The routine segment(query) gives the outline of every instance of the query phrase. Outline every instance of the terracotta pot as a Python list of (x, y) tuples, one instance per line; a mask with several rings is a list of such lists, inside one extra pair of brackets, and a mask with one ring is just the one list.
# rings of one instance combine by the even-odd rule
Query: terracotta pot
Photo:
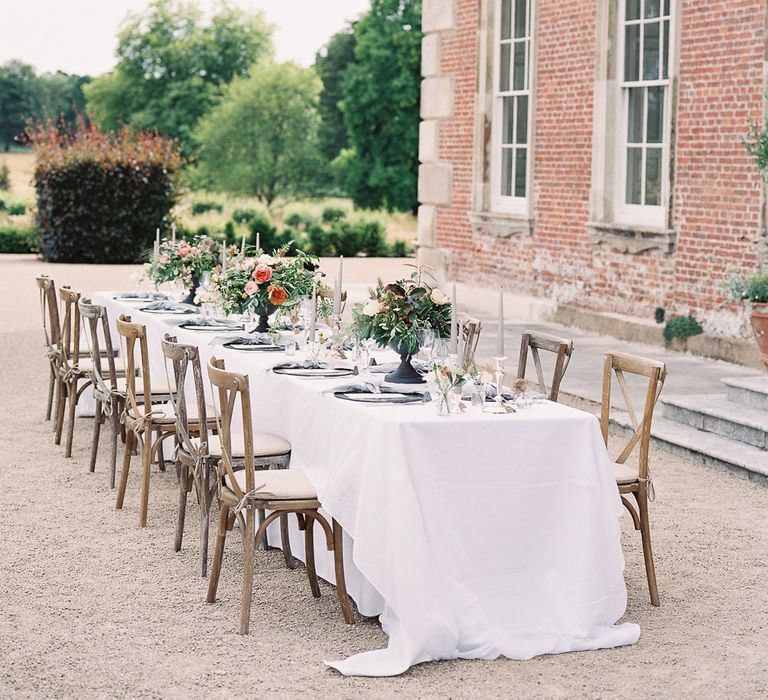
[(757, 342), (761, 360), (768, 367), (768, 304), (753, 304), (750, 319), (754, 335)]

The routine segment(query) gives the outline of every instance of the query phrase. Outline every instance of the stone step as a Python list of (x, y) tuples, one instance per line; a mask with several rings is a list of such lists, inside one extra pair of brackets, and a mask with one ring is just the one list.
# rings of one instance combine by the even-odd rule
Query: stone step
[(693, 395), (667, 396), (661, 399), (663, 417), (673, 421), (708, 433), (712, 433), (762, 449), (768, 448), (768, 412), (751, 406), (728, 400), (727, 394), (691, 394)]
[[(661, 416), (656, 416), (652, 424), (652, 442), (663, 449), (708, 466), (728, 470), (739, 476), (768, 485), (768, 452), (752, 446), (722, 436), (715, 433), (707, 432), (682, 424)], [(620, 434), (631, 435), (633, 431), (627, 414), (616, 412), (612, 417), (611, 423), (613, 430)]]
[(727, 387), (727, 396), (729, 400), (740, 405), (745, 405), (760, 409), (768, 409), (768, 375), (757, 375), (748, 377), (725, 378), (720, 381)]

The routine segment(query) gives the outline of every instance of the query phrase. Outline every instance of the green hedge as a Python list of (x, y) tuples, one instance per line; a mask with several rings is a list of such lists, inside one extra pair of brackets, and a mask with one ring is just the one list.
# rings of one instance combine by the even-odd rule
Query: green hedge
[(62, 133), (55, 125), (37, 126), (32, 135), (36, 158), (34, 180), (38, 198), (35, 218), (44, 258), (52, 262), (135, 263), (152, 246), (156, 228), (167, 229), (171, 210), (177, 199), (176, 177), (180, 167), (180, 156), (173, 142), (153, 134), (135, 132), (125, 128), (119, 133), (106, 133), (81, 120), (74, 133)]
[(11, 226), (0, 226), (0, 254), (17, 253), (35, 253), (39, 251), (37, 231), (32, 227), (22, 228)]

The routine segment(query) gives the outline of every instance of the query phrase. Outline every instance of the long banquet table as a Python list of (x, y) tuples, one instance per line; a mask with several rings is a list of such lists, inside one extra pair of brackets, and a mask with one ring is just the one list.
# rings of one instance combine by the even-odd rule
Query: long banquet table
[[(237, 352), (210, 342), (213, 334), (176, 328), (184, 318), (147, 314), (105, 292), (96, 294), (93, 301), (106, 306), (112, 323), (123, 312), (147, 326), (152, 374), (165, 372), (159, 339), (170, 330), (184, 343), (198, 345), (204, 366), (212, 355), (225, 359), (226, 367), (250, 376), (255, 428), (280, 435), (292, 444), (291, 467), (304, 469), (317, 490), (322, 505), (344, 527), (347, 585), (362, 615), (378, 616), (389, 639), (389, 646), (328, 664), (347, 675), (394, 676), (423, 661), (458, 658), (493, 659), (501, 655), (514, 659), (529, 659), (537, 655), (634, 644), (640, 636), (638, 624), (616, 624), (627, 608), (619, 524), (622, 511), (611, 466), (595, 416), (549, 401), (506, 416), (488, 415), (473, 407), (461, 415), (439, 417), (434, 405), (368, 406), (336, 399), (328, 390), (350, 379), (303, 379), (272, 373), (271, 366), (285, 359), (282, 353)], [(332, 560), (322, 546), (316, 552), (318, 574), (334, 583)], [(297, 537), (294, 552), (303, 551)]]

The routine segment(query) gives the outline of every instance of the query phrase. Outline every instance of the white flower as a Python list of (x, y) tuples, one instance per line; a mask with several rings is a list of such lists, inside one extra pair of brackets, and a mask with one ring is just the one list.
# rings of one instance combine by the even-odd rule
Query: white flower
[(444, 305), (448, 303), (449, 299), (447, 295), (437, 288), (432, 290), (430, 297), (433, 303), (437, 305)]
[(362, 311), (363, 314), (370, 317), (374, 316), (382, 311), (382, 304), (377, 300), (371, 299), (363, 306)]
[(275, 265), (276, 259), (271, 256), (267, 254), (261, 254), (257, 259), (259, 264), (270, 266)]

